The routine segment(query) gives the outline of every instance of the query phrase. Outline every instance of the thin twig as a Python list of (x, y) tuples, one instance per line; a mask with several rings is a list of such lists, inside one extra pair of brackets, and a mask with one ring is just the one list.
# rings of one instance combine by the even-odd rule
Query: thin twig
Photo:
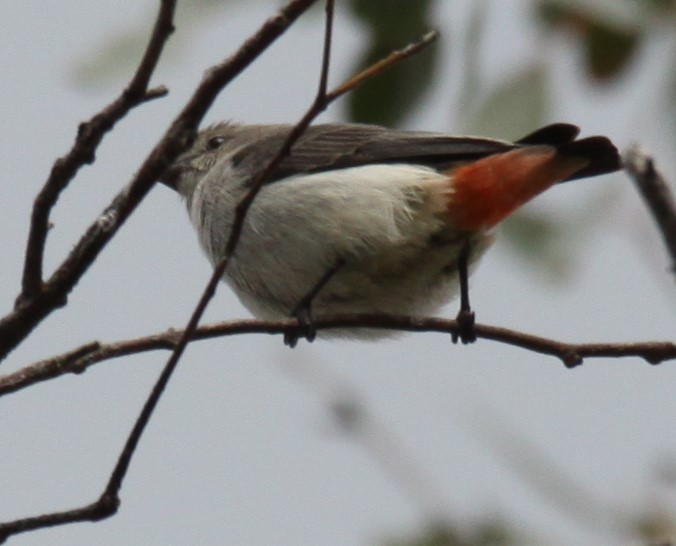
[[(247, 213), (254, 200), (275, 169), (291, 151), (292, 147), (316, 117), (338, 98), (365, 82), (368, 78), (376, 76), (400, 62), (418, 53), (438, 38), (439, 34), (435, 31), (430, 31), (417, 41), (391, 53), (386, 57), (352, 77), (327, 93), (327, 85), (328, 75), (323, 66), (318, 92), (312, 105), (301, 119), (290, 131), (285, 141), (278, 152), (254, 178), (249, 191), (237, 205), (231, 231), (222, 260), (217, 264), (211, 277), (211, 281), (218, 280), (222, 278), (239, 241)], [(327, 20), (325, 33), (330, 37), (332, 30), (332, 22), (333, 2), (329, 0), (327, 4)], [(330, 41), (326, 40), (324, 46), (323, 63), (328, 63), (330, 56)]]
[[(173, 350), (185, 330), (172, 330), (163, 333), (110, 343), (91, 342), (66, 353), (28, 365), (17, 371), (0, 377), (0, 396), (20, 390), (37, 383), (70, 373), (80, 374), (94, 364), (122, 357), (157, 350)], [(616, 358), (639, 357), (651, 364), (659, 364), (665, 361), (676, 359), (676, 343), (661, 341), (626, 343), (569, 343), (532, 335), (510, 329), (476, 323), (476, 331), (479, 338), (490, 340), (558, 358), (568, 367), (576, 367), (586, 358)], [(392, 315), (345, 315), (328, 318), (317, 317), (314, 322), (319, 331), (343, 328), (366, 328), (451, 334), (458, 331), (458, 324), (456, 320), (436, 318), (416, 318)], [(258, 334), (277, 335), (294, 332), (297, 327), (297, 321), (291, 319), (282, 321), (237, 320), (201, 326), (194, 331), (190, 341), (196, 341), (243, 334)]]
[(632, 146), (624, 154), (624, 162), (626, 170), (634, 181), (661, 233), (671, 260), (671, 271), (676, 274), (676, 201), (667, 181), (655, 166), (653, 158), (637, 146)]
[(65, 305), (67, 296), (123, 224), (144, 198), (162, 174), (181, 152), (188, 147), (201, 120), (222, 89), (246, 68), (292, 24), (315, 0), (289, 0), (289, 2), (263, 24), (259, 30), (241, 46), (235, 54), (222, 63), (213, 67), (207, 72), (191, 98), (139, 169), (129, 185), (116, 196), (111, 203), (89, 228), (64, 261), (44, 284), (37, 294), (27, 300), (22, 298), (13, 311), (0, 320), (0, 361), (6, 357), (42, 320), (58, 307)]
[(21, 293), (17, 302), (25, 301), (34, 297), (42, 290), (43, 272), (43, 258), (49, 226), (49, 215), (62, 193), (75, 176), (81, 167), (94, 161), (96, 150), (104, 137), (131, 109), (150, 100), (166, 95), (167, 91), (164, 87), (149, 90), (148, 85), (166, 43), (174, 29), (173, 22), (176, 0), (162, 0), (154, 25), (152, 34), (142, 59), (132, 79), (120, 95), (109, 105), (86, 122), (80, 124), (75, 142), (67, 154), (56, 161), (46, 182), (34, 201), (24, 264)]
[(328, 94), (327, 99), (334, 100), (357, 87), (367, 80), (382, 73), (387, 70), (393, 65), (418, 53), (436, 40), (439, 36), (438, 31), (432, 30), (423, 35), (419, 40), (408, 45), (402, 49), (393, 51), (386, 57), (365, 69), (336, 88)]
[[(10, 317), (14, 321), (0, 320), (0, 333), (4, 326), (14, 337), (0, 339), (0, 356), (4, 356), (22, 340), (42, 318), (60, 303), (124, 221), (141, 201), (159, 177), (180, 152), (188, 146), (198, 124), (223, 87), (245, 68), (317, 0), (291, 0), (263, 24), (257, 33), (244, 43), (235, 55), (208, 72), (190, 100), (139, 170), (132, 183), (116, 197), (112, 204), (87, 232), (70, 255), (49, 280), (38, 296), (19, 306)], [(127, 439), (103, 492), (97, 501), (79, 508), (16, 520), (0, 524), (0, 543), (15, 534), (36, 529), (88, 520), (97, 520), (114, 515), (119, 505), (119, 492), (133, 455), (144, 430), (179, 360), (187, 340), (178, 342), (143, 407)], [(210, 298), (208, 287), (186, 326), (186, 331), (193, 331)], [(36, 304), (39, 299), (43, 305)]]
[(257, 172), (249, 183), (250, 188), (238, 204), (235, 210), (235, 215), (232, 228), (225, 248), (224, 257), (214, 269), (212, 279), (220, 280), (228, 266), (229, 260), (234, 252), (239, 241), (247, 213), (254, 200), (277, 166), (287, 157), (296, 141), (300, 138), (312, 121), (330, 104), (331, 100), (327, 100), (327, 92), (328, 72), (330, 61), (331, 42), (334, 8), (334, 0), (326, 0), (325, 36), (322, 57), (322, 64), (317, 92), (313, 103), (300, 120), (293, 126), (279, 150), (258, 173)]
[[(150, 420), (151, 416), (172, 376), (193, 334), (197, 328), (204, 312), (212, 299), (222, 275), (213, 274), (190, 317), (185, 329), (174, 346), (172, 352), (159, 377), (152, 389), (139, 414), (119, 456), (101, 499), (118, 498), (121, 487), (138, 444)], [(334, 0), (327, 0), (326, 19), (327, 32), (329, 33), (333, 22), (333, 8)], [(325, 53), (322, 61), (328, 65), (322, 67), (321, 78), (325, 83), (330, 55)], [(325, 44), (325, 50), (331, 46), (328, 40)], [(228, 264), (226, 260), (223, 267)], [(288, 7), (293, 4), (289, 2)]]

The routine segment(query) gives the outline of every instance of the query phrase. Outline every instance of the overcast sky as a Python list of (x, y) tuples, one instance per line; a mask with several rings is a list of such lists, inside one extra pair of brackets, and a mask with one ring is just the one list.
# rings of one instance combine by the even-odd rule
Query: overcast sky
[[(652, 367), (637, 359), (592, 360), (572, 371), (553, 359), (482, 340), (470, 347), (452, 345), (447, 336), (426, 334), (369, 344), (343, 341), (302, 343), (293, 351), (283, 346), (280, 336), (242, 336), (197, 343), (189, 348), (140, 445), (123, 488), (120, 513), (105, 522), (73, 525), (14, 537), (9, 543), (20, 545), (364, 545), (413, 533), (434, 515), (463, 526), (492, 515), (546, 538), (546, 544), (588, 545), (629, 543), (609, 529), (613, 511), (649, 510), (668, 493), (655, 477), (660, 464), (676, 462), (676, 365)], [(554, 189), (528, 207), (554, 217), (573, 217), (586, 203), (599, 201), (599, 221), (572, 231), (565, 249), (574, 259), (563, 281), (554, 282), (544, 266), (519, 259), (499, 240), (472, 278), (472, 300), (480, 321), (570, 341), (672, 340), (676, 321), (674, 286), (660, 241), (628, 179), (617, 175)], [(92, 86), (82, 85), (82, 65), (122, 34), (150, 27), (155, 1), (6, 2), (0, 39), (0, 120), (0, 180), (1, 302), (6, 313), (16, 297), (31, 204), (54, 159), (69, 148), (78, 124), (110, 100), (123, 85), (125, 67)], [(62, 377), (0, 400), (0, 521), (89, 503), (99, 495), (128, 432), (167, 355), (152, 353), (100, 364), (83, 375)], [(158, 186), (119, 233), (72, 294), (67, 308), (52, 315), (2, 366), (3, 373), (91, 340), (112, 341), (183, 326), (210, 273), (178, 196)], [(101, 146), (96, 164), (83, 170), (55, 208), (47, 253), (48, 268), (57, 265), (82, 232), (128, 180), (196, 84), (204, 69), (233, 51), (277, 3), (240, 1), (201, 20), (204, 31), (180, 26), (154, 81), (169, 86), (171, 95), (134, 111)], [(606, 133), (622, 147), (639, 140), (654, 150), (671, 179), (676, 179), (673, 146), (656, 100), (650, 100), (651, 82), (661, 83), (664, 43), (650, 44), (638, 61), (637, 76), (604, 91), (592, 90), (577, 71), (563, 40), (554, 44), (556, 104), (551, 120), (579, 122), (587, 133)], [(302, 114), (316, 88), (322, 35), (320, 11), (305, 17), (219, 100), (207, 118), (262, 122), (294, 121)], [(435, 89), (406, 124), (412, 128), (454, 132), (453, 94), (458, 90), (452, 69), (469, 2), (456, 0), (439, 7), (438, 27), (449, 31), (441, 43), (449, 66)], [(492, 2), (485, 70), (498, 79), (537, 51), (537, 36), (524, 21), (526, 1)], [(331, 420), (330, 403), (343, 397), (358, 397), (377, 424), (369, 444), (342, 435)], [(568, 475), (609, 513), (564, 511), (540, 486)], [(358, 26), (341, 10), (337, 22), (332, 81), (346, 77), (361, 40)], [(207, 312), (208, 321), (249, 316), (224, 285)], [(518, 472), (525, 458), (540, 453), (556, 463), (546, 471)], [(320, 119), (341, 120), (340, 102)], [(455, 316), (457, 303), (448, 306), (447, 316)]]

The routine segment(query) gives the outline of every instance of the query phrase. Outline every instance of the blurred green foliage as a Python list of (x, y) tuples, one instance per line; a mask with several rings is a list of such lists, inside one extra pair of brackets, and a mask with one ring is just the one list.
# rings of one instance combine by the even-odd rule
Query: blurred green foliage
[(619, 76), (622, 71), (626, 69), (640, 44), (643, 37), (639, 24), (627, 24), (619, 22), (603, 15), (572, 3), (559, 0), (547, 0), (538, 5), (539, 15), (544, 23), (554, 30), (561, 30), (565, 32), (572, 32), (576, 34), (584, 51), (587, 74), (598, 81), (610, 81)]
[[(413, 58), (398, 64), (378, 77), (366, 82), (348, 96), (349, 117), (355, 121), (391, 126), (396, 125), (424, 98), (425, 93), (434, 82), (439, 56), (440, 44), (439, 39)], [(417, 39), (433, 27), (431, 15), (432, 0), (351, 0), (350, 5), (354, 14), (363, 25), (368, 36), (367, 43), (356, 62), (354, 73), (385, 57), (391, 52)]]
[(530, 133), (534, 128), (542, 126), (551, 106), (551, 98), (549, 93), (547, 68), (545, 63), (526, 64), (508, 77), (497, 86), (492, 87), (480, 86), (479, 91), (473, 94), (473, 100), (469, 100), (463, 105), (470, 113), (463, 122), (462, 133), (512, 140)]
[(474, 523), (461, 532), (449, 527), (431, 527), (420, 531), (417, 535), (402, 539), (392, 540), (385, 542), (385, 546), (527, 546), (534, 543), (509, 529), (508, 525), (498, 521), (488, 520)]

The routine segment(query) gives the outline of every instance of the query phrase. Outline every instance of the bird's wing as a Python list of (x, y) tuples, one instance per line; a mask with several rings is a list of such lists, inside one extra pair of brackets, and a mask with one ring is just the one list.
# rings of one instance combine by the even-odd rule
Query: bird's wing
[[(444, 169), (456, 164), (512, 149), (515, 145), (507, 142), (478, 138), (449, 136), (442, 134), (391, 130), (379, 126), (356, 124), (323, 124), (309, 127), (293, 147), (290, 155), (282, 161), (271, 177), (275, 181), (289, 176), (378, 163), (412, 163), (425, 165), (438, 169)], [(254, 161), (260, 164), (274, 156), (285, 140), (292, 126), (269, 126), (263, 131), (256, 126), (242, 126), (236, 140), (243, 141), (235, 160)]]
[[(574, 141), (580, 129), (570, 124), (555, 124), (547, 126), (513, 143), (484, 138), (450, 136), (438, 133), (393, 130), (374, 125), (354, 124), (324, 124), (309, 127), (293, 147), (290, 155), (282, 161), (272, 174), (272, 182), (297, 174), (304, 174), (377, 163), (407, 163), (424, 165), (440, 170), (445, 170), (462, 163), (525, 146), (540, 145), (551, 145), (565, 153), (580, 154), (589, 158), (590, 163), (583, 174), (575, 174), (574, 178), (599, 174), (618, 169), (619, 161), (614, 147), (605, 137), (595, 137)], [(288, 125), (265, 126), (238, 126), (236, 140), (242, 143), (236, 159), (261, 165), (276, 154), (293, 126)]]

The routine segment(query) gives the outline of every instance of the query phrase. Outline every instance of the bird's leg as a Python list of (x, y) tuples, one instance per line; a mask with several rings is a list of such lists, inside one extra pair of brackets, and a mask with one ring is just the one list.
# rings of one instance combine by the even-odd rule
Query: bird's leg
[(475, 315), (470, 306), (468, 278), (469, 258), (471, 250), (470, 238), (464, 242), (459, 254), (457, 264), (460, 287), (460, 309), (456, 317), (458, 325), (458, 331), (451, 334), (453, 343), (457, 343), (458, 339), (464, 344), (472, 343), (477, 340), (474, 328), (475, 322)]
[(324, 287), (345, 264), (343, 259), (339, 258), (333, 266), (329, 268), (305, 296), (301, 299), (293, 310), (292, 315), (298, 322), (298, 326), (292, 331), (284, 333), (284, 344), (292, 348), (295, 347), (299, 339), (303, 337), (312, 343), (316, 336), (316, 329), (313, 322), (311, 308), (313, 300)]

